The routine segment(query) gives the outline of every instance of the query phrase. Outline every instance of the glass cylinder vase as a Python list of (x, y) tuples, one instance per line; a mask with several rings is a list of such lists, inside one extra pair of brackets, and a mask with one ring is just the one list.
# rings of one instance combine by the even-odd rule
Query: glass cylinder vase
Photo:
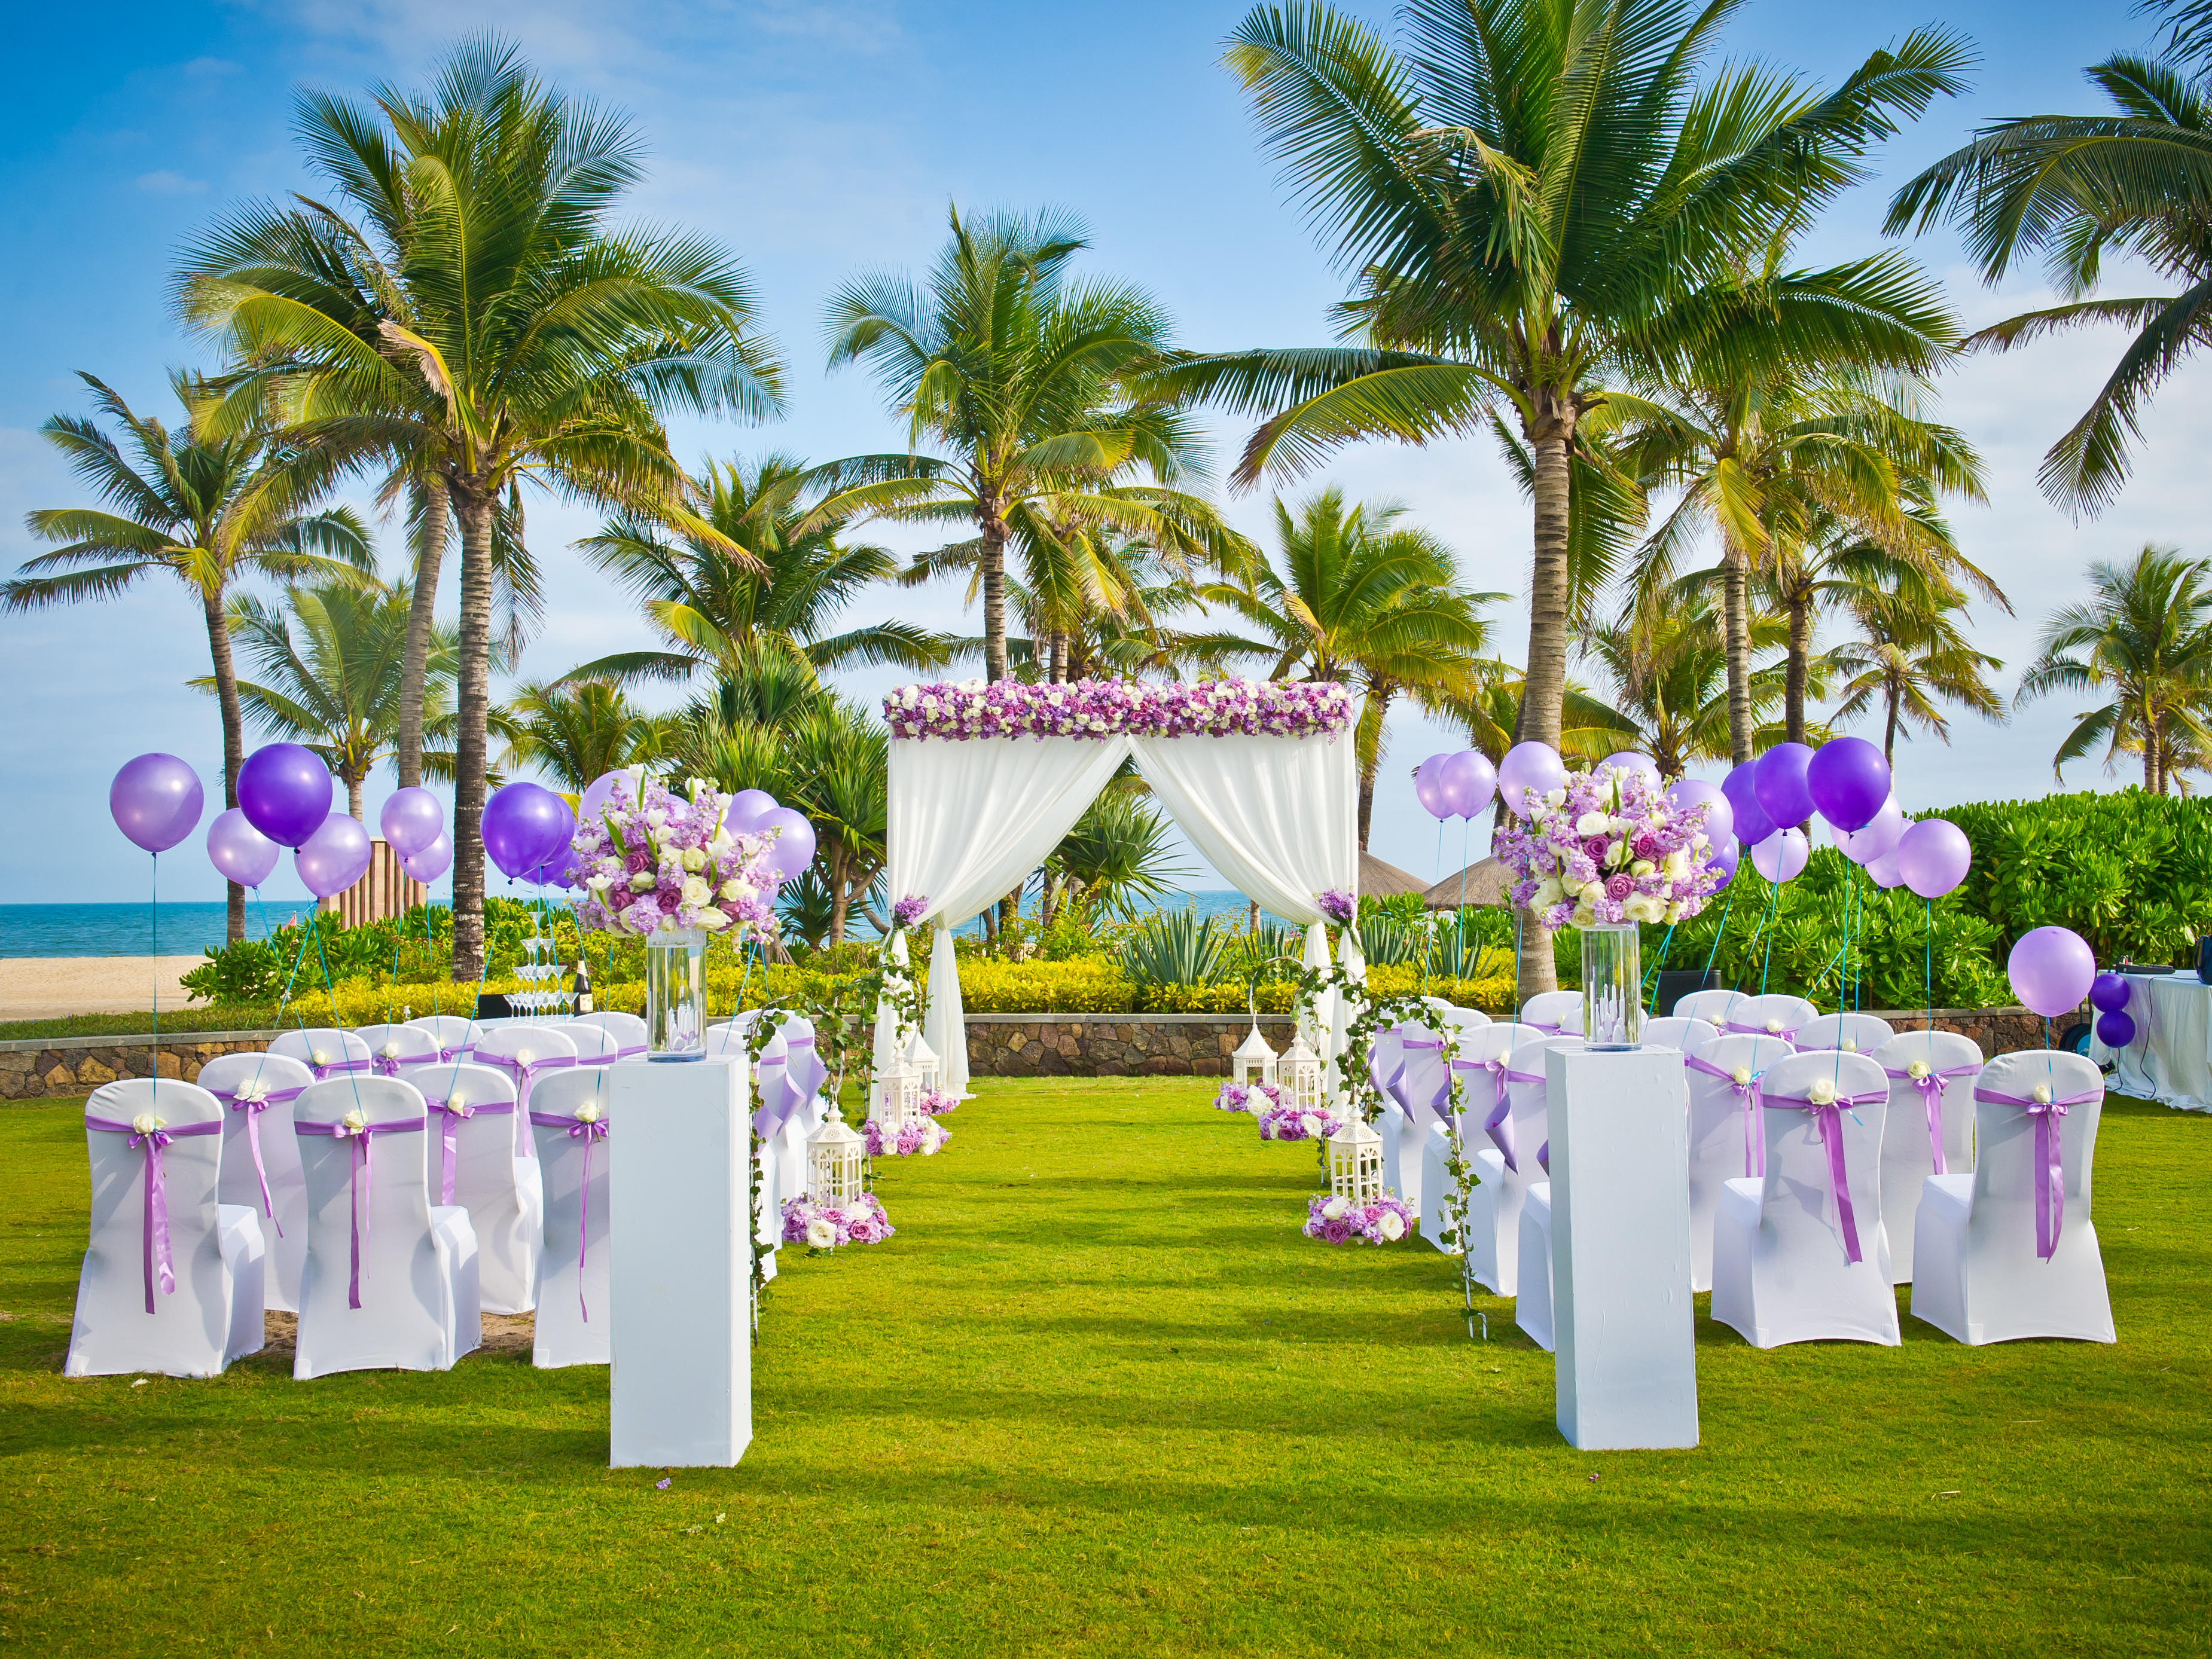
[(1640, 935), (1636, 923), (1592, 925), (1582, 930), (1582, 1033), (1591, 1049), (1632, 1049), (1639, 1046), (1642, 1029)]
[(655, 932), (647, 937), (646, 954), (647, 1002), (647, 1058), (652, 1062), (696, 1061), (704, 1057), (703, 954), (708, 935), (701, 929)]

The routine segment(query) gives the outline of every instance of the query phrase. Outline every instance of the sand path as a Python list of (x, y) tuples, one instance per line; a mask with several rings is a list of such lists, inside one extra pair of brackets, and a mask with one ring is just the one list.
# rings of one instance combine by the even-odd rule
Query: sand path
[(164, 1012), (184, 1008), (188, 998), (178, 982), (183, 973), (204, 963), (202, 956), (151, 957), (0, 958), (0, 1020), (47, 1019), (80, 1014), (122, 1013), (147, 1009), (158, 988), (158, 1008)]

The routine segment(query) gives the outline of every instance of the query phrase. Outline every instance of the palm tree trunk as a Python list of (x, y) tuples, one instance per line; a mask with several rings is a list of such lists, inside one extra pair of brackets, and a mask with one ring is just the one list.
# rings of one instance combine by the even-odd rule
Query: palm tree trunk
[(1809, 606), (1802, 599), (1792, 602), (1788, 608), (1788, 655), (1785, 681), (1785, 736), (1788, 742), (1802, 744), (1805, 740), (1805, 695), (1808, 670), (1810, 630)]
[[(1529, 433), (1534, 456), (1534, 539), (1530, 623), (1526, 671), (1516, 726), (1516, 741), (1540, 741), (1557, 749), (1561, 742), (1570, 589), (1569, 542), (1571, 417), (1556, 414), (1544, 427)], [(1533, 909), (1525, 913), (1516, 975), (1520, 999), (1558, 988), (1551, 935)]]
[(365, 776), (348, 774), (344, 778), (348, 792), (349, 814), (358, 822), (365, 823), (364, 795)]
[(1893, 764), (1893, 749), (1899, 726), (1902, 688), (1893, 681), (1887, 689), (1887, 711), (1883, 751), (1886, 764)]
[(487, 731), (492, 610), (492, 541), (495, 498), (489, 491), (456, 489), (454, 504), (461, 530), (461, 577), (453, 880), (453, 978), (457, 984), (477, 980), (483, 971), (485, 857), (481, 833), (486, 793)]
[(1068, 657), (1069, 633), (1064, 629), (1054, 629), (1050, 635), (1050, 682), (1056, 684), (1065, 684), (1068, 679)]
[(830, 851), (829, 862), (832, 902), (828, 943), (833, 948), (843, 942), (848, 921), (854, 885), (848, 879), (848, 861), (842, 851), (833, 845)]
[(1728, 682), (1729, 717), (1732, 764), (1739, 765), (1753, 759), (1753, 737), (1748, 679), (1749, 669), (1747, 561), (1741, 548), (1731, 544), (1723, 550), (1723, 623)]
[(994, 514), (981, 521), (982, 545), (979, 557), (982, 585), (987, 681), (994, 683), (1007, 678), (1005, 558), (1006, 528)]
[(1372, 690), (1362, 711), (1357, 740), (1359, 775), (1358, 816), (1358, 848), (1364, 852), (1369, 848), (1374, 800), (1381, 754), (1382, 738), (1394, 692), (1387, 686)]
[(425, 680), (437, 589), (450, 512), (449, 493), (444, 477), (434, 474), (422, 482), (422, 520), (415, 554), (414, 585), (402, 663), (395, 766), (400, 788), (420, 784)]
[[(242, 714), (230, 639), (221, 593), (202, 594), (214, 674), (217, 687), (224, 755), (223, 793), (226, 809), (237, 805), (237, 778), (244, 760)], [(226, 940), (232, 944), (243, 941), (245, 930), (245, 889), (236, 882), (227, 882)]]

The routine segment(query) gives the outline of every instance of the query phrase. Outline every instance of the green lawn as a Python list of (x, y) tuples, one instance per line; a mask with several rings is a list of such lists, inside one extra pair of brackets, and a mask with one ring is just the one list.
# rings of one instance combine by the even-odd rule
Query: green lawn
[(1210, 1084), (1115, 1080), (980, 1085), (945, 1153), (884, 1174), (895, 1240), (785, 1267), (756, 1348), (756, 1443), (734, 1471), (608, 1471), (605, 1371), (534, 1371), (526, 1354), (475, 1355), (451, 1374), (358, 1374), (301, 1384), (264, 1356), (214, 1382), (61, 1381), (87, 1186), (75, 1105), (0, 1108), (0, 1640), (36, 1653), (953, 1654), (1969, 1653), (2203, 1653), (2212, 1626), (2212, 1430), (2205, 1201), (2212, 1184), (2212, 1120), (2115, 1101), (2105, 1113), (2097, 1214), (2121, 1339), (2118, 1347), (2028, 1342), (1970, 1351), (1909, 1320), (1900, 1350), (1821, 1344), (1760, 1354), (1708, 1322), (1698, 1326), (1704, 1445), (1689, 1452), (1579, 1456), (1553, 1429), (1553, 1367), (1491, 1300), (1489, 1342), (1468, 1341), (1450, 1264), (1423, 1246), (1329, 1249), (1297, 1236), (1314, 1159), (1207, 1107)]

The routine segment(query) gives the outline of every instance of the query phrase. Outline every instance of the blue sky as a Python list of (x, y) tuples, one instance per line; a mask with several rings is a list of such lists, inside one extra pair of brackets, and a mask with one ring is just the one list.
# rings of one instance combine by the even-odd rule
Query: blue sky
[[(16, 15), (0, 100), (0, 203), (15, 256), (0, 266), (0, 304), (15, 322), (0, 340), (0, 562), (33, 553), (21, 515), (76, 499), (35, 430), (48, 414), (86, 407), (73, 372), (88, 369), (165, 417), (167, 367), (206, 359), (168, 320), (164, 282), (174, 250), (229, 203), (307, 186), (288, 134), (293, 89), (413, 80), (459, 34), (495, 26), (562, 86), (629, 110), (649, 142), (652, 173), (633, 213), (718, 236), (748, 265), (792, 369), (792, 418), (765, 430), (687, 421), (674, 434), (684, 457), (774, 447), (821, 459), (901, 442), (866, 376), (821, 372), (823, 297), (855, 269), (925, 264), (940, 240), (946, 203), (1069, 206), (1092, 227), (1091, 267), (1151, 286), (1194, 346), (1317, 342), (1343, 286), (1258, 154), (1243, 107), (1216, 58), (1242, 5), (890, 3), (484, 4), (479, 0), (43, 8)], [(221, 750), (212, 705), (181, 685), (206, 669), (204, 630), (181, 589), (150, 584), (125, 600), (0, 623), (0, 903), (126, 898), (143, 890), (144, 862), (106, 819), (106, 785), (123, 760), (157, 748), (190, 759), (213, 788)], [(2008, 692), (2043, 612), (2078, 589), (2081, 565), (2158, 540), (2204, 553), (2197, 460), (2212, 433), (2212, 392), (2190, 371), (2162, 397), (2132, 486), (2100, 522), (2075, 527), (2035, 492), (2034, 465), (2111, 366), (2114, 342), (2088, 336), (1959, 368), (1945, 384), (1945, 408), (1989, 458), (1992, 504), (1956, 512), (1966, 547), (2011, 590), (2019, 615), (1977, 612), (1977, 642), (2005, 660)], [(2148, 25), (2121, 6), (1865, 4), (1819, 9), (1769, 1), (1747, 6), (1729, 33), (1730, 52), (1832, 80), (1870, 50), (1932, 20), (1966, 33), (1984, 54), (1972, 96), (1940, 106), (1883, 154), (1880, 183), (1843, 203), (1812, 243), (1811, 257), (1844, 257), (1874, 247), (1887, 191), (1983, 119), (2094, 106), (2081, 66), (2148, 39)], [(1486, 445), (1350, 451), (1326, 475), (1357, 494), (1396, 497), (1460, 552), (1470, 585), (1515, 593), (1496, 620), (1509, 656), (1524, 642), (1528, 511)], [(1950, 749), (1923, 739), (1900, 750), (1898, 789), (1909, 807), (2044, 793), (2072, 704), (2034, 706), (2002, 727), (1959, 722)], [(532, 538), (550, 572), (553, 612), (522, 668), (541, 676), (646, 638), (629, 606), (565, 547), (594, 526), (585, 512), (544, 500), (531, 506)], [(1395, 723), (1377, 811), (1374, 851), (1421, 874), (1457, 867), (1413, 801), (1407, 768), (1451, 736), (1410, 718)], [(1917, 245), (1972, 324), (1993, 320), (2040, 298), (2032, 273), (1992, 294), (1940, 236)], [(167, 895), (219, 896), (196, 839), (164, 863)], [(953, 627), (958, 593), (898, 594), (901, 612)], [(1230, 503), (1246, 529), (1265, 528), (1264, 494)], [(271, 881), (271, 898), (297, 896), (289, 867)], [(2076, 766), (2070, 785), (2103, 784), (2094, 766)], [(872, 674), (850, 683), (874, 693), (896, 676)], [(2120, 275), (2111, 292), (2155, 292)]]

